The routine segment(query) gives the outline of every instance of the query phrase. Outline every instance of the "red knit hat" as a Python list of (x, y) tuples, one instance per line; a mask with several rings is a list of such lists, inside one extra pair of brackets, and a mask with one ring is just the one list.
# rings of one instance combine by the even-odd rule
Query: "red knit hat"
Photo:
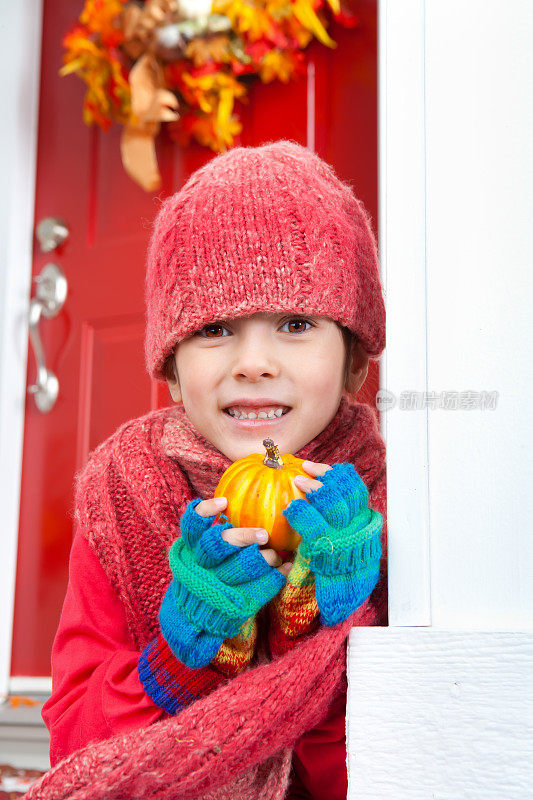
[(179, 341), (209, 322), (226, 318), (247, 316), (259, 312), (285, 312), (328, 317), (355, 332), (369, 356), (377, 358), (385, 347), (385, 311), (378, 270), (377, 248), (368, 215), (350, 187), (339, 179), (332, 167), (311, 151), (293, 141), (281, 140), (254, 147), (237, 147), (217, 155), (193, 173), (182, 188), (163, 202), (155, 222), (148, 249), (145, 289), (146, 311), (145, 357), (148, 371), (153, 379), (165, 380), (163, 365)]

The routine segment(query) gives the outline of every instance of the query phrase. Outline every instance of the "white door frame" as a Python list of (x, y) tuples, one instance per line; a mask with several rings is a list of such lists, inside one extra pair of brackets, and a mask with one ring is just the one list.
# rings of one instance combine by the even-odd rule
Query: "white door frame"
[(1, 74), (9, 77), (0, 82), (0, 101), (4, 122), (0, 155), (0, 173), (3, 179), (0, 200), (0, 241), (2, 269), (0, 280), (0, 483), (3, 530), (0, 539), (0, 698), (9, 691), (17, 546), (18, 537), (28, 343), (28, 318), (32, 264), (41, 49), (42, 21), (42, 0), (17, 0), (17, 2), (4, 4), (0, 29), (0, 54)]
[(427, 360), (426, 277), (426, 179), (424, 0), (404, 0), (397, 2), (379, 1), (379, 243), (381, 270), (387, 309), (387, 347), (382, 357), (378, 403), (381, 412), (381, 426), (387, 448), (387, 487), (389, 626), (431, 626), (429, 540), (429, 501), (428, 412), (426, 407), (404, 413), (399, 410), (405, 391), (423, 393), (428, 390)]

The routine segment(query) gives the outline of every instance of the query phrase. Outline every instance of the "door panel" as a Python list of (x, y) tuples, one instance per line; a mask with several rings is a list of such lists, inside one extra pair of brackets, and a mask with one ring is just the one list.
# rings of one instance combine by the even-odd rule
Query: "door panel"
[(78, 429), (78, 441), (83, 444), (77, 461), (83, 465), (91, 451), (125, 421), (138, 415), (139, 406), (148, 411), (151, 402), (150, 381), (145, 379), (138, 386), (138, 376), (142, 374), (144, 367), (143, 339), (144, 320), (141, 314), (131, 316), (102, 318), (84, 323), (82, 331), (82, 342), (80, 352), (80, 409)]

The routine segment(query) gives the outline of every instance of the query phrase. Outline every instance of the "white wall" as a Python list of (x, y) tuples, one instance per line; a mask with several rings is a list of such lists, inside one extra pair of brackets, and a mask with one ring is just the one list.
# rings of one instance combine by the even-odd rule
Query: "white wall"
[[(533, 625), (533, 538), (530, 533), (533, 516), (533, 426), (530, 421), (533, 384), (530, 310), (533, 306), (533, 47), (533, 3), (529, 0), (510, 0), (503, 6), (494, 0), (383, 0), (380, 7), (380, 65), (381, 253), (387, 300), (387, 348), (381, 384), (397, 401), (382, 416), (388, 454), (390, 594), (390, 624), (512, 630)], [(402, 392), (421, 392), (419, 410), (402, 409)], [(441, 392), (458, 392), (456, 410), (438, 407)], [(424, 402), (423, 392), (436, 392), (434, 409)], [(474, 408), (466, 409), (468, 391), (489, 393), (472, 398)]]
[[(533, 3), (529, 0), (380, 0), (380, 246), (387, 305), (387, 348), (382, 373), (382, 423), (388, 451), (389, 628), (352, 629), (349, 643), (348, 742), (349, 798), (360, 800), (528, 800), (532, 796), (530, 766), (533, 756), (533, 602), (532, 471), (533, 427), (530, 421), (532, 382), (530, 310), (533, 306), (533, 117)], [(443, 392), (457, 392), (457, 409), (439, 407)], [(402, 407), (402, 400), (421, 404), (417, 411)]]
[(531, 681), (533, 658), (533, 636), (525, 632), (446, 631), (434, 628), (357, 628), (353, 630), (349, 654), (350, 694), (347, 740), (349, 752), (349, 800), (530, 800), (532, 795), (531, 768), (533, 757), (533, 692)]
[(431, 389), (497, 390), (496, 410), (438, 410), (428, 413), (432, 609), (434, 626), (512, 630), (533, 625), (533, 479), (532, 370), (533, 245), (533, 3), (529, 0), (509, 0), (504, 4), (491, 0), (432, 0), (426, 3), (425, 45), (426, 61), (426, 190), (428, 382)]

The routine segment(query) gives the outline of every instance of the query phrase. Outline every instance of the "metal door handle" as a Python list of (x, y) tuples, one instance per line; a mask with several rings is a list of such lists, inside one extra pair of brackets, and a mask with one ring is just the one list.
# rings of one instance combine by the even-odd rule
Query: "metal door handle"
[(39, 324), (42, 314), (47, 318), (53, 318), (59, 313), (67, 297), (67, 280), (60, 267), (52, 263), (44, 266), (39, 276), (35, 276), (34, 280), (37, 285), (36, 296), (30, 301), (29, 322), (29, 333), (37, 365), (37, 374), (36, 383), (28, 387), (28, 393), (33, 395), (37, 408), (43, 413), (48, 413), (53, 407), (57, 399), (59, 388), (59, 383), (55, 374), (46, 367), (43, 349), (39, 331)]
[(65, 223), (62, 219), (55, 217), (46, 217), (39, 222), (36, 228), (36, 235), (39, 241), (42, 252), (50, 252), (60, 246), (69, 236), (69, 231)]

